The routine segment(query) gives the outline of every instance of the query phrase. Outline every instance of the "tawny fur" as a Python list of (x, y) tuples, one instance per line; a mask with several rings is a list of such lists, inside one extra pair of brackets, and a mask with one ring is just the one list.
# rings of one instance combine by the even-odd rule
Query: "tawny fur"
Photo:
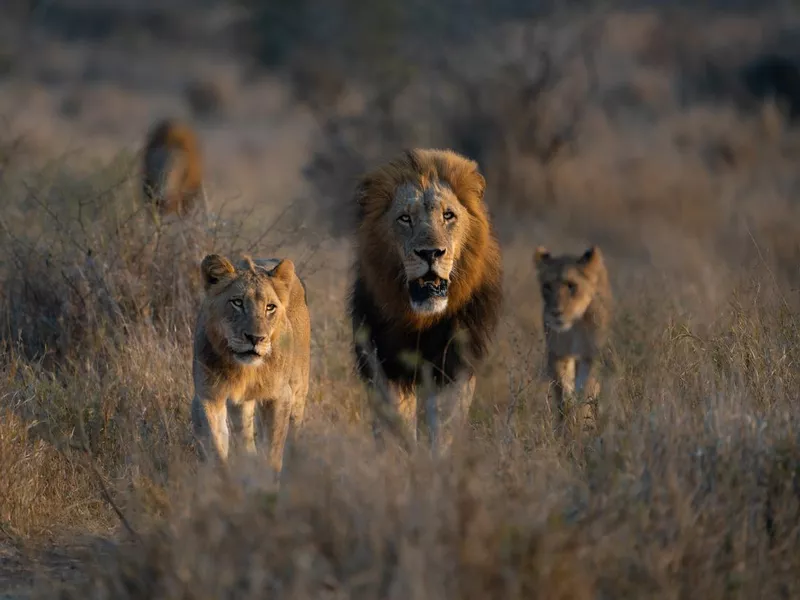
[(151, 204), (160, 216), (175, 214), (183, 218), (195, 209), (202, 193), (203, 173), (202, 157), (199, 142), (195, 132), (186, 124), (166, 118), (156, 123), (148, 133), (143, 154), (142, 175), (142, 191), (144, 199)]
[(195, 391), (192, 412), (195, 434), (203, 452), (224, 460), (228, 457), (228, 428), (226, 420), (229, 412), (237, 434), (247, 451), (255, 452), (254, 416), (258, 407), (269, 441), (270, 461), (277, 474), (282, 470), (284, 449), (291, 422), (296, 428), (302, 424), (308, 387), (310, 355), (310, 320), (304, 287), (289, 259), (252, 260), (246, 257), (235, 265), (219, 254), (204, 257), (201, 268), (206, 294), (201, 306), (195, 330), (193, 372)]
[[(534, 258), (543, 299), (543, 320), (545, 333), (548, 375), (551, 381), (559, 426), (579, 424), (584, 428), (593, 428), (596, 421), (597, 399), (601, 389), (597, 372), (600, 355), (607, 342), (612, 312), (612, 296), (605, 264), (600, 248), (594, 245), (579, 256), (567, 255), (553, 256), (543, 247), (537, 248)], [(574, 402), (566, 402), (571, 398)]]
[[(358, 186), (355, 201), (358, 207), (355, 276), (350, 303), (359, 373), (368, 383), (376, 380), (367, 355), (374, 352), (389, 385), (392, 400), (407, 420), (413, 437), (424, 420), (435, 444), (440, 429), (443, 444), (448, 445), (454, 431), (465, 421), (475, 387), (475, 369), (484, 356), (497, 323), (502, 297), (502, 259), (484, 200), (485, 181), (475, 162), (448, 150), (415, 149), (365, 175)], [(447, 297), (430, 310), (413, 307), (409, 290), (410, 280), (421, 276), (419, 250), (441, 247), (442, 256), (430, 269), (449, 281)], [(433, 381), (423, 381), (422, 373), (428, 371)], [(432, 389), (423, 392), (422, 384), (433, 383)]]

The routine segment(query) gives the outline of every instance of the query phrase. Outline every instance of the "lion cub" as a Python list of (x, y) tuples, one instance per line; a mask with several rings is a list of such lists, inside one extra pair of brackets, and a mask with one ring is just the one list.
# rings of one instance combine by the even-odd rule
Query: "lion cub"
[[(548, 375), (553, 384), (559, 427), (563, 427), (566, 418), (573, 424), (577, 418), (584, 428), (593, 428), (596, 417), (596, 401), (601, 387), (595, 373), (599, 355), (607, 341), (611, 312), (612, 298), (605, 265), (599, 247), (593, 245), (580, 256), (564, 255), (555, 257), (541, 245), (535, 252), (534, 258), (543, 300), (543, 316), (546, 344)], [(565, 405), (565, 396), (572, 397), (576, 405), (572, 407)]]
[(304, 287), (291, 260), (252, 260), (246, 257), (235, 265), (221, 255), (211, 254), (200, 263), (205, 292), (195, 330), (193, 370), (195, 393), (192, 406), (192, 419), (196, 437), (204, 455), (211, 453), (225, 462), (228, 456), (229, 438), (227, 419), (229, 409), (234, 432), (241, 438), (248, 452), (255, 452), (255, 411), (257, 407), (269, 436), (269, 456), (272, 467), (278, 475), (282, 468), (284, 449), (291, 421), (298, 427), (302, 422), (309, 382), (310, 340), (310, 321)]

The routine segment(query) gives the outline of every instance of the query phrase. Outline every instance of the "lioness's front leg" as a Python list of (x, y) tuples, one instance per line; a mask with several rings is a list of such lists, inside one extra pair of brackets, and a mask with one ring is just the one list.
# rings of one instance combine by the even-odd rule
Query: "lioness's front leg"
[(253, 454), (256, 452), (255, 439), (255, 427), (254, 422), (256, 401), (250, 400), (234, 404), (229, 407), (229, 415), (233, 435), (237, 442), (243, 442), (244, 448), (247, 452)]
[(558, 428), (562, 429), (567, 419), (570, 415), (572, 407), (567, 405), (572, 401), (574, 395), (575, 379), (575, 361), (572, 357), (567, 358), (563, 358), (550, 354), (548, 357), (548, 376), (551, 382)]
[(223, 462), (227, 460), (229, 447), (229, 435), (227, 421), (227, 397), (207, 399), (196, 395), (193, 400), (191, 413), (195, 438), (199, 446), (201, 457), (206, 460), (211, 456), (215, 456)]
[(274, 401), (270, 432), (270, 438), (269, 459), (276, 476), (280, 476), (283, 466), (284, 451), (291, 421), (293, 393), (287, 385), (281, 396)]
[(431, 446), (434, 452), (441, 453), (448, 451), (454, 439), (464, 428), (474, 396), (476, 381), (474, 374), (462, 374), (442, 389), (433, 391), (427, 395), (425, 403), (425, 419), (430, 438)]

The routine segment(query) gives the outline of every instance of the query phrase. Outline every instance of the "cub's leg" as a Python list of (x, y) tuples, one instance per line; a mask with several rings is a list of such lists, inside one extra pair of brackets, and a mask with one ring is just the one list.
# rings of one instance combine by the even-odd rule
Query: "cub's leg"
[(444, 453), (449, 450), (455, 438), (463, 429), (467, 421), (469, 411), (474, 395), (476, 380), (474, 375), (463, 374), (457, 377), (455, 381), (448, 384), (441, 389), (427, 395), (425, 403), (425, 418), (430, 438), (431, 447), (434, 453)]
[(215, 456), (223, 462), (227, 460), (229, 447), (229, 434), (227, 422), (227, 398), (204, 399), (196, 395), (193, 400), (191, 413), (195, 438), (200, 447), (200, 454), (203, 459), (207, 459), (211, 456)]
[(577, 417), (581, 426), (585, 429), (592, 429), (596, 426), (597, 410), (597, 401), (600, 391), (600, 383), (597, 377), (597, 368), (596, 361), (590, 358), (579, 360), (576, 369), (576, 398), (580, 401)]
[(575, 386), (575, 360), (571, 357), (563, 358), (550, 353), (548, 356), (548, 375), (551, 381), (552, 394), (554, 400), (557, 423), (557, 427), (562, 430), (568, 421), (572, 420), (571, 407)]
[(255, 401), (246, 401), (233, 404), (229, 407), (229, 416), (231, 423), (232, 433), (237, 442), (242, 443), (245, 451), (251, 454), (256, 453), (255, 438)]

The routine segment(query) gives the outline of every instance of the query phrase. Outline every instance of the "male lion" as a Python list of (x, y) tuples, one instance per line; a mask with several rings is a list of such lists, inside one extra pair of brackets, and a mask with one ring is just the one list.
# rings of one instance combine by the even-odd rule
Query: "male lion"
[(188, 125), (169, 119), (165, 119), (156, 123), (148, 133), (143, 155), (142, 174), (142, 192), (145, 199), (154, 206), (158, 216), (174, 214), (185, 218), (195, 207), (198, 197), (202, 195), (202, 159), (198, 139), (194, 132)]
[[(409, 436), (415, 440), (419, 424), (426, 423), (433, 448), (443, 450), (450, 446), (453, 436), (466, 419), (475, 389), (475, 370), (496, 327), (502, 296), (502, 257), (483, 201), (485, 182), (475, 162), (448, 150), (415, 149), (365, 175), (358, 185), (355, 198), (358, 208), (355, 275), (350, 301), (350, 307), (359, 375), (369, 383), (373, 406), (383, 411), (387, 399), (410, 427)], [(374, 424), (376, 435), (381, 434), (377, 419)], [(382, 391), (375, 386), (385, 380)]]
[[(568, 417), (570, 423), (579, 422), (584, 428), (592, 428), (595, 424), (597, 399), (600, 389), (596, 371), (598, 358), (607, 341), (611, 314), (612, 297), (602, 253), (597, 245), (589, 248), (580, 256), (566, 255), (554, 256), (542, 246), (536, 249), (534, 257), (543, 300), (543, 318), (546, 342), (548, 376), (553, 385), (559, 427), (563, 427)], [(574, 411), (565, 404), (565, 395), (574, 398), (578, 403)]]
[(193, 370), (195, 393), (192, 406), (192, 418), (196, 436), (205, 455), (210, 452), (223, 461), (227, 460), (229, 443), (227, 416), (229, 407), (234, 431), (242, 438), (247, 452), (255, 452), (254, 414), (257, 405), (269, 435), (271, 464), (277, 474), (281, 471), (285, 445), (291, 421), (297, 426), (302, 424), (309, 381), (310, 341), (310, 322), (304, 286), (296, 275), (293, 262), (288, 259), (252, 260), (246, 257), (235, 265), (221, 255), (211, 254), (202, 259), (201, 270), (206, 294), (201, 306), (195, 332)]

